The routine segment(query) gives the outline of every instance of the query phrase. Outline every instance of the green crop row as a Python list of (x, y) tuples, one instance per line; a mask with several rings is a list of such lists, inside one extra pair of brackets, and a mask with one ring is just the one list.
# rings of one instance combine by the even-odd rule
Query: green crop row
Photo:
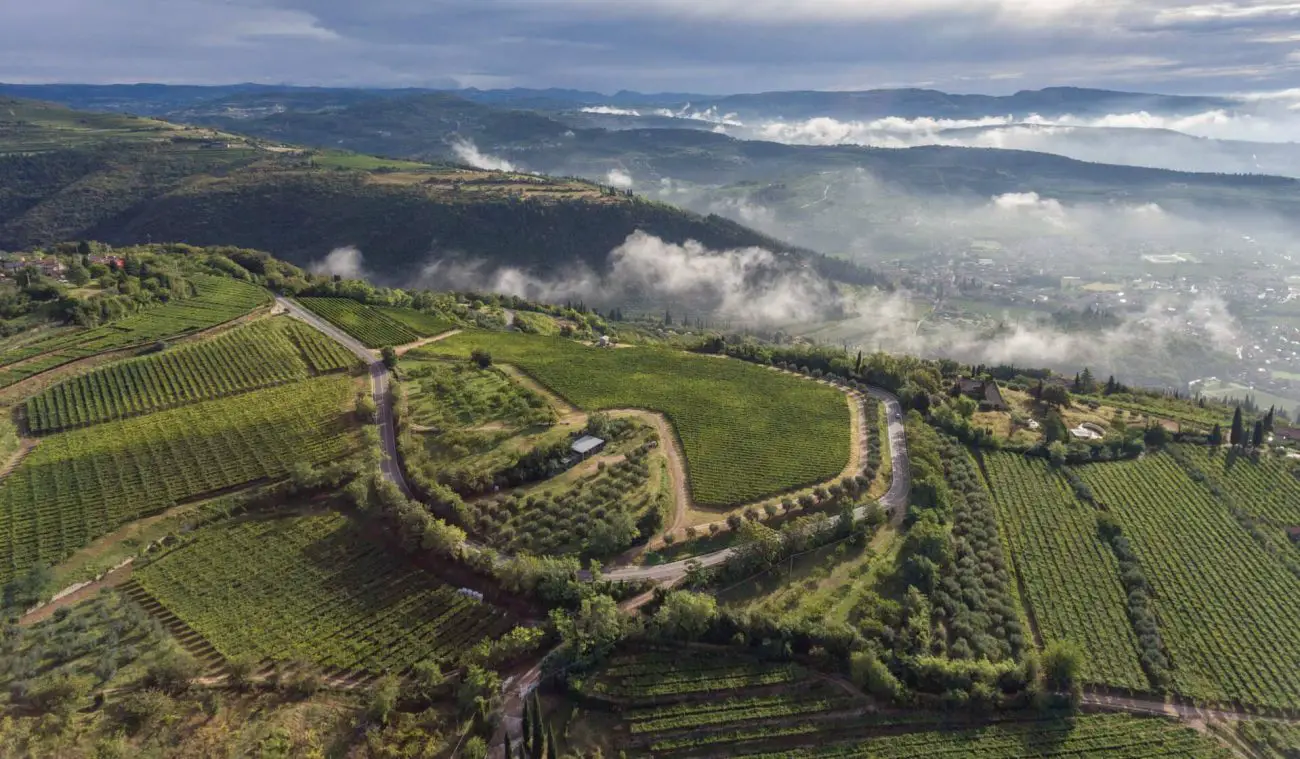
[(122, 349), (168, 339), (210, 328), (232, 320), (270, 301), (270, 293), (255, 285), (223, 277), (200, 276), (194, 278), (197, 294), (189, 298), (173, 301), (95, 328), (62, 334), (26, 345), (17, 350), (6, 352), (0, 360), (3, 365), (26, 362), (0, 371), (0, 388), (69, 362), (108, 351)]
[(1008, 453), (990, 453), (984, 459), (1001, 524), (1040, 632), (1046, 641), (1067, 640), (1085, 650), (1084, 679), (1089, 682), (1144, 691), (1149, 685), (1138, 659), (1136, 637), (1125, 613), (1125, 598), (1113, 552), (1098, 537), (1095, 508), (1077, 499), (1060, 475), (1050, 469), (1046, 461)]
[(1052, 757), (1088, 757), (1092, 759), (1154, 759), (1158, 757), (1180, 757), (1188, 759), (1229, 759), (1233, 754), (1212, 740), (1172, 720), (1121, 715), (1089, 715), (1072, 718), (1001, 723), (974, 729), (921, 731), (867, 738), (851, 744), (786, 749), (778, 752), (746, 754), (750, 759), (871, 757), (875, 759), (909, 759), (913, 757), (957, 757), (977, 759), (1036, 759)]
[(1123, 534), (1131, 541), (1153, 590), (1153, 604), (1169, 654), (1175, 691), (1193, 698), (1279, 708), (1300, 708), (1300, 680), (1295, 675), (1300, 665), (1300, 580), (1279, 561), (1259, 548), (1238, 521), (1166, 453), (1131, 461), (1085, 466), (1079, 470), (1081, 477), (1123, 525)]
[(337, 512), (299, 517), (226, 523), (205, 528), (194, 540), (136, 572), (135, 577), (144, 590), (201, 635), (226, 657), (249, 656), (266, 661), (308, 660), (324, 666), (380, 672), (402, 672), (421, 659), (453, 661), (485, 637), (502, 635), (511, 625), (506, 612), (462, 593), (366, 539), (359, 527)]
[(299, 298), (299, 303), (371, 348), (400, 345), (417, 341), (421, 335), (400, 322), (391, 318), (376, 308), (347, 298)]
[(64, 381), (30, 398), (23, 407), (28, 431), (38, 435), (115, 420), (307, 378), (312, 372), (303, 361), (303, 353), (311, 351), (313, 366), (336, 370), (350, 365), (342, 359), (351, 358), (340, 346), (309, 327), (288, 319), (274, 319), (238, 328), (215, 338), (142, 358), (116, 363)]
[(0, 483), (0, 583), (35, 565), (58, 562), (74, 550), (127, 523), (188, 500), (236, 486), (286, 475), (295, 464), (334, 462), (355, 447), (348, 407), (353, 394), (351, 381), (344, 377), (324, 377), (49, 436)]

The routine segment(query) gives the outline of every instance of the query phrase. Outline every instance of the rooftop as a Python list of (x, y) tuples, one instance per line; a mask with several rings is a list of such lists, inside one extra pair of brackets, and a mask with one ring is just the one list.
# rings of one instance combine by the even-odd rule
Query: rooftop
[(580, 454), (585, 454), (603, 445), (605, 441), (599, 438), (589, 435), (585, 435), (572, 443), (571, 450)]

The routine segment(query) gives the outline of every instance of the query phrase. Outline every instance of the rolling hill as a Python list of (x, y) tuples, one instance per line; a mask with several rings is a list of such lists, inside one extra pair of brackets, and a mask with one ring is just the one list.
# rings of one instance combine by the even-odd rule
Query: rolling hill
[[(638, 229), (671, 242), (695, 240), (715, 250), (760, 246), (776, 252), (791, 265), (811, 264), (830, 276), (862, 283), (874, 281), (872, 273), (774, 240), (721, 217), (698, 215), (588, 182), (518, 173), (480, 171), (459, 165), (385, 160), (333, 150), (307, 150), (224, 131), (119, 115), (88, 114), (30, 101), (0, 100), (0, 249), (25, 249), (64, 240), (95, 239), (119, 245), (164, 239), (198, 244), (233, 244), (268, 250), (289, 261), (305, 265), (344, 245), (361, 248), (371, 273), (389, 282), (414, 282), (424, 265), (434, 258), (459, 257), (498, 266), (550, 269), (581, 263), (598, 270), (605, 266), (607, 254)], [(389, 100), (387, 114), (409, 113), (409, 103)]]

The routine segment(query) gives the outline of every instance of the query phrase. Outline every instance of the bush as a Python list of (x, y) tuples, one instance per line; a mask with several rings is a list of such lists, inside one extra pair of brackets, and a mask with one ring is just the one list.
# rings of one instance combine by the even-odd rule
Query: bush
[(118, 704), (116, 711), (116, 717), (119, 723), (125, 727), (129, 733), (137, 733), (154, 724), (169, 721), (174, 714), (174, 703), (171, 697), (156, 688), (127, 694)]
[(185, 651), (173, 650), (164, 653), (148, 668), (145, 681), (148, 686), (162, 691), (168, 694), (179, 694), (189, 689), (192, 680), (198, 676), (200, 667), (196, 659)]

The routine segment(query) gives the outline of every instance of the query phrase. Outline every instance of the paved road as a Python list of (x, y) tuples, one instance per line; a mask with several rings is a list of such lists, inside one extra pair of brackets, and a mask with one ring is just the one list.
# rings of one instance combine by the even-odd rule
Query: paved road
[[(396, 434), (389, 383), (389, 373), (377, 353), (308, 310), (285, 298), (276, 296), (277, 303), (292, 316), (309, 324), (349, 349), (368, 365), (383, 450), (381, 469), (384, 476), (398, 485), (407, 497), (413, 497), (397, 460)], [(910, 471), (901, 405), (894, 395), (878, 388), (868, 388), (869, 393), (884, 403), (888, 419), (892, 474), (890, 489), (879, 501), (897, 524), (905, 516), (910, 489)], [(719, 551), (675, 562), (654, 566), (634, 566), (612, 569), (602, 574), (604, 578), (618, 581), (647, 580), (658, 582), (673, 582), (685, 576), (692, 561), (706, 568), (721, 563), (732, 554), (733, 548)], [(855, 510), (855, 518), (863, 519), (868, 508), (864, 506)]]
[(277, 296), (275, 301), (290, 315), (307, 323), (336, 341), (357, 355), (367, 366), (370, 374), (372, 395), (376, 406), (383, 455), (380, 464), (382, 474), (397, 485), (408, 498), (413, 496), (398, 463), (396, 439), (396, 432), (388, 370), (380, 358), (378, 352), (367, 348), (360, 342), (312, 312), (285, 298)]

